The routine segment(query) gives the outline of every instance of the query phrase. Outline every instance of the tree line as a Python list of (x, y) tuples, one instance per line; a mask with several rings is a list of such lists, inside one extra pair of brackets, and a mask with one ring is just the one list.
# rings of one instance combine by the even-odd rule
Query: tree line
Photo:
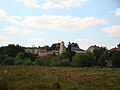
[[(71, 52), (71, 48), (69, 45), (66, 50), (63, 54), (58, 55), (52, 54), (54, 55), (47, 55), (43, 57), (39, 58), (36, 58), (37, 55), (36, 54), (28, 53), (25, 52), (25, 47), (22, 47), (18, 45), (11, 44), (9, 45), (4, 47), (0, 47), (0, 65), (31, 65), (48, 66), (59, 66), (76, 67), (92, 67), (96, 66), (101, 67), (105, 67), (106, 65), (106, 60), (112, 60), (112, 66), (115, 67), (120, 67), (120, 51), (110, 51), (106, 49), (108, 48), (104, 47), (101, 47), (96, 49), (92, 52), (88, 52), (76, 53), (72, 51)], [(120, 44), (116, 46), (118, 46), (119, 48)]]

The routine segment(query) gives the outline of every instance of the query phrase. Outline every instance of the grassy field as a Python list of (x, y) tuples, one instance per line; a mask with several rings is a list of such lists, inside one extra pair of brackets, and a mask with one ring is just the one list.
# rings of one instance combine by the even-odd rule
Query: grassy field
[(116, 68), (111, 69), (105, 68), (99, 69), (101, 68), (80, 68), (62, 67), (49, 67), (31, 66), (0, 66), (0, 90), (120, 90), (120, 69), (114, 69)]

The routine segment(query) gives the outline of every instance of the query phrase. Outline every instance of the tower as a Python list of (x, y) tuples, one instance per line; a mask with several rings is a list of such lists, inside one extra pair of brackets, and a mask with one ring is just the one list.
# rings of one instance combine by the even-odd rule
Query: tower
[(65, 48), (63, 40), (60, 44), (59, 54), (61, 54), (65, 52)]

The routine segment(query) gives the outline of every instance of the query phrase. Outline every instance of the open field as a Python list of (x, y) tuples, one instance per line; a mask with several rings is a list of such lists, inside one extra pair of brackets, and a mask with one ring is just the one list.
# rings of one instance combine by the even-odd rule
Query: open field
[(80, 68), (62, 67), (49, 67), (31, 66), (0, 66), (0, 90), (9, 90), (7, 89), (15, 90), (120, 90), (120, 69), (114, 69), (116, 68), (111, 69), (103, 68), (104, 69), (96, 68)]

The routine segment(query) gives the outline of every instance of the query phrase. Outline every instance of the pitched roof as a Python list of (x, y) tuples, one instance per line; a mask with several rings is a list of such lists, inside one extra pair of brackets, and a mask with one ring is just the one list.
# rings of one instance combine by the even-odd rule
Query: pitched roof
[(111, 51), (120, 51), (120, 48), (113, 48), (111, 49), (109, 50)]
[(37, 58), (42, 57), (47, 55), (51, 55), (55, 52), (51, 51), (47, 51), (49, 52), (40, 53), (37, 57)]

